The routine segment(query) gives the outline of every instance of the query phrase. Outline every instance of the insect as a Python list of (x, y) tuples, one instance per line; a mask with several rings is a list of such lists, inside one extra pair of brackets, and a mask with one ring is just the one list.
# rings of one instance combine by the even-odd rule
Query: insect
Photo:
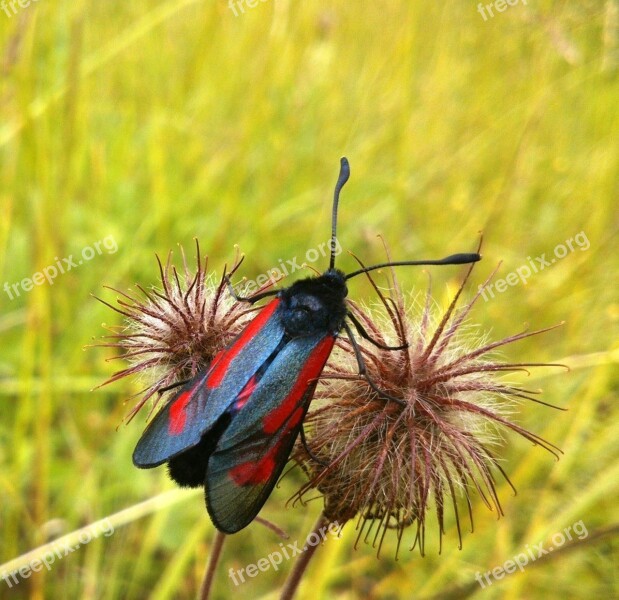
[(152, 468), (167, 462), (171, 477), (181, 486), (196, 487), (204, 486), (207, 510), (215, 526), (222, 532), (234, 533), (247, 526), (258, 514), (283, 471), (298, 435), (303, 437), (302, 424), (321, 374), (339, 334), (345, 330), (356, 355), (360, 373), (385, 401), (400, 401), (379, 390), (366, 374), (363, 358), (349, 323), (353, 324), (361, 336), (384, 348), (367, 334), (347, 306), (347, 281), (361, 274), (386, 266), (466, 264), (480, 260), (480, 254), (455, 254), (439, 260), (393, 262), (374, 265), (346, 274), (335, 268), (336, 231), (339, 195), (350, 174), (349, 162), (342, 157), (333, 202), (329, 268), (321, 275), (304, 278), (279, 291), (271, 290), (238, 300), (254, 303), (268, 296), (274, 296), (231, 344), (219, 353), (208, 367), (184, 385), (155, 416), (146, 428), (133, 453), (133, 463), (140, 468)]

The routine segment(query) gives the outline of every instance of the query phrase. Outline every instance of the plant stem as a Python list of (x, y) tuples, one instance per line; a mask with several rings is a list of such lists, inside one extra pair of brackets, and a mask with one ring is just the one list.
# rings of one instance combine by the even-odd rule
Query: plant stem
[(270, 530), (283, 539), (289, 539), (289, 535), (282, 529), (273, 523), (261, 517), (257, 516), (254, 521), (261, 524)]
[[(306, 549), (297, 560), (285, 583), (281, 596), (281, 600), (292, 600), (311, 559), (319, 545), (317, 544), (307, 544)], [(320, 537), (320, 529), (328, 525), (330, 521), (321, 513), (314, 526), (311, 532), (306, 539), (315, 534)]]
[(223, 545), (227, 536), (223, 533), (217, 530), (215, 537), (212, 550), (204, 577), (201, 586), (198, 598), (201, 600), (208, 600), (218, 563), (221, 556)]

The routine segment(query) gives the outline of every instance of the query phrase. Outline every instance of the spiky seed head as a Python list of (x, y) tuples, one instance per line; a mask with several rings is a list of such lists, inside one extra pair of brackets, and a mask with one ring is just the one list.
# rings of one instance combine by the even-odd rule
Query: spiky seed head
[[(310, 478), (296, 496), (300, 500), (313, 488), (324, 496), (325, 517), (340, 524), (357, 517), (359, 536), (379, 548), (388, 529), (396, 529), (399, 547), (404, 529), (416, 524), (415, 545), (424, 553), (427, 513), (433, 506), (442, 543), (446, 505), (452, 504), (461, 547), (460, 506), (463, 500), (472, 525), (472, 502), (475, 491), (488, 508), (502, 514), (494, 477), (498, 471), (510, 483), (497, 458), (501, 429), (513, 431), (558, 456), (560, 449), (517, 424), (511, 417), (519, 400), (526, 399), (545, 404), (533, 396), (538, 391), (526, 390), (502, 381), (501, 374), (542, 364), (503, 362), (494, 356), (495, 349), (547, 330), (523, 332), (492, 343), (475, 335), (467, 324), (468, 316), (483, 287), (466, 306), (457, 310), (457, 303), (472, 269), (472, 265), (446, 312), (436, 321), (429, 290), (420, 317), (402, 294), (393, 273), (389, 297), (371, 280), (380, 299), (380, 307), (364, 310), (350, 301), (350, 307), (371, 337), (386, 346), (408, 346), (401, 350), (386, 350), (363, 341), (362, 353), (369, 377), (386, 395), (381, 397), (358, 372), (358, 364), (348, 340), (340, 341), (320, 384), (305, 423), (308, 453), (302, 443), (296, 446), (294, 457)], [(401, 401), (389, 400), (386, 394)]]
[(235, 300), (227, 288), (227, 278), (234, 274), (241, 262), (237, 256), (231, 271), (217, 280), (214, 274), (208, 272), (208, 257), (201, 259), (199, 246), (196, 240), (196, 267), (191, 269), (181, 246), (182, 268), (180, 273), (172, 263), (171, 251), (164, 266), (158, 257), (161, 287), (149, 289), (136, 285), (138, 293), (127, 293), (111, 288), (118, 294), (116, 306), (100, 300), (125, 318), (121, 326), (108, 328), (111, 333), (100, 346), (114, 348), (122, 352), (111, 359), (128, 360), (129, 366), (112, 375), (102, 386), (134, 374), (142, 379), (144, 388), (137, 394), (140, 398), (127, 417), (131, 419), (151, 397), (155, 396), (155, 406), (158, 399), (157, 392), (170, 385), (190, 378), (208, 365), (216, 354), (230, 343), (240, 332), (255, 310)]

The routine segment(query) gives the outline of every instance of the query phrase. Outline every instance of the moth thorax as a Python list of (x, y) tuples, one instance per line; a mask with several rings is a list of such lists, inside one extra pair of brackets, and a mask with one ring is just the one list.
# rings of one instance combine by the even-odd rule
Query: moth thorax
[(298, 294), (289, 299), (289, 303), (284, 312), (284, 324), (287, 334), (294, 337), (329, 331), (331, 316), (329, 309), (322, 299), (312, 294)]

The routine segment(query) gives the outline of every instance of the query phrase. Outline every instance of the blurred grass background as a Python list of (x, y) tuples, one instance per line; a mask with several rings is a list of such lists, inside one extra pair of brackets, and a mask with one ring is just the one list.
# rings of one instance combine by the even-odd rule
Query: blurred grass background
[[(460, 552), (452, 518), (439, 556), (435, 528), (429, 528), (427, 557), (403, 549), (394, 561), (395, 539), (387, 539), (380, 559), (363, 543), (354, 551), (354, 527), (318, 551), (299, 598), (619, 598), (617, 538), (603, 536), (481, 589), (474, 578), (582, 519), (590, 534), (619, 523), (619, 450), (617, 442), (619, 115), (619, 4), (615, 1), (524, 1), (484, 19), (475, 4), (266, 1), (235, 15), (225, 2), (147, 0), (137, 3), (43, 0), (0, 12), (0, 285), (15, 283), (111, 235), (117, 245), (54, 280), (17, 296), (0, 289), (0, 563), (5, 563), (49, 540), (117, 512), (114, 535), (96, 540), (10, 589), (0, 580), (0, 598), (193, 598), (199, 585), (214, 533), (199, 493), (156, 497), (173, 487), (162, 470), (142, 472), (132, 467), (130, 454), (143, 428), (145, 412), (127, 426), (120, 424), (140, 383), (128, 381), (90, 392), (121, 364), (105, 362), (111, 351), (83, 348), (120, 319), (90, 294), (115, 299), (103, 284), (123, 289), (158, 283), (154, 256), (183, 245), (192, 255), (195, 236), (218, 272), (232, 259), (236, 243), (247, 256), (242, 272), (250, 278), (327, 240), (331, 196), (341, 154), (349, 157), (353, 175), (342, 196), (339, 240), (369, 263), (384, 260), (378, 233), (383, 233), (395, 257), (420, 258), (474, 250), (480, 229), (484, 232), (484, 262), (476, 269), (469, 296), (501, 259), (501, 277), (584, 231), (591, 247), (573, 251), (545, 270), (476, 307), (473, 318), (494, 337), (566, 321), (562, 328), (504, 350), (509, 360), (566, 362), (572, 371), (542, 370), (526, 382), (544, 388), (544, 399), (570, 409), (566, 414), (530, 404), (523, 407), (519, 422), (560, 446), (566, 454), (559, 460), (510, 435), (503, 464), (520, 492), (498, 485), (506, 516), (499, 520), (478, 502), (475, 533), (466, 533)], [(256, 523), (227, 542), (213, 597), (276, 598), (291, 562), (236, 588), (226, 574), (279, 550), (279, 539)], [(320, 510), (319, 500), (304, 508), (282, 508), (302, 480), (295, 471), (273, 493), (262, 514), (302, 541)], [(432, 270), (436, 299), (446, 304), (463, 271), (448, 267)], [(402, 285), (423, 290), (427, 280), (419, 269), (400, 270)], [(350, 290), (355, 299), (372, 294), (360, 280)], [(355, 262), (343, 253), (338, 266), (350, 271)]]

